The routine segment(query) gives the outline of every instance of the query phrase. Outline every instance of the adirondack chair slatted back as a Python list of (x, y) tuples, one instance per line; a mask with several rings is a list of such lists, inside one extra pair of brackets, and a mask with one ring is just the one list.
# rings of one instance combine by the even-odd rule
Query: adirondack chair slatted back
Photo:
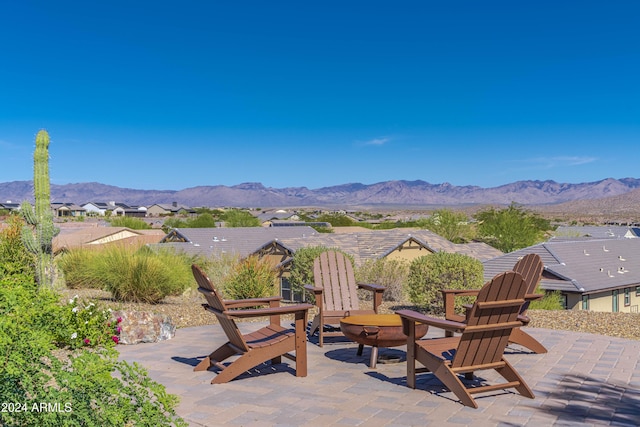
[(248, 351), (249, 349), (240, 332), (234, 320), (225, 313), (227, 309), (223, 299), (211, 282), (208, 276), (202, 271), (200, 267), (194, 264), (192, 267), (193, 274), (199, 287), (198, 291), (204, 295), (211, 310), (214, 312), (230, 343), (242, 351)]
[(315, 286), (323, 288), (323, 301), (324, 309), (331, 311), (336, 310), (346, 311), (349, 310), (358, 310), (359, 306), (357, 292), (357, 286), (351, 261), (342, 253), (335, 251), (326, 251), (314, 260), (314, 278)]
[(452, 369), (483, 365), (500, 362), (513, 328), (522, 325), (517, 319), (522, 305), (527, 288), (527, 284), (519, 273), (509, 271), (498, 275), (481, 289), (475, 303), (471, 309), (467, 324), (460, 338), (460, 342), (451, 364)]
[[(543, 263), (539, 255), (535, 254), (527, 254), (514, 265), (513, 270), (514, 271), (521, 274), (528, 286), (526, 294), (533, 294), (541, 278), (544, 267)], [(530, 301), (526, 301), (521, 307), (520, 314), (524, 314), (529, 307)]]

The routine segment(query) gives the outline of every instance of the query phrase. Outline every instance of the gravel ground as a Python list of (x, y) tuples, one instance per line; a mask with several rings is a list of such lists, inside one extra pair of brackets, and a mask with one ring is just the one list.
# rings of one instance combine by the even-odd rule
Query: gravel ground
[[(586, 311), (563, 311), (529, 310), (530, 322), (529, 327), (534, 327), (591, 333), (637, 340), (640, 340), (640, 314), (620, 313), (609, 313)], [(201, 294), (195, 291), (190, 292), (178, 297), (168, 297), (160, 304), (122, 303), (113, 301), (108, 292), (92, 289), (67, 289), (62, 291), (63, 298), (68, 299), (76, 295), (81, 299), (89, 300), (93, 299), (101, 305), (112, 309), (125, 310), (150, 311), (169, 315), (175, 321), (178, 328), (211, 324), (216, 323), (215, 316), (201, 308), (201, 304), (205, 302)], [(395, 310), (412, 307), (385, 302), (381, 308), (381, 312), (391, 313)]]

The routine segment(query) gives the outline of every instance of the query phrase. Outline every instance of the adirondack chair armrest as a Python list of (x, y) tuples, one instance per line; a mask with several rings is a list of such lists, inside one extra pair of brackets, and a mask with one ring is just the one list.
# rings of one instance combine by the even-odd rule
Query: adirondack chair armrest
[(310, 292), (316, 295), (322, 294), (323, 290), (323, 288), (322, 287), (318, 287), (308, 284), (304, 285), (303, 284), (303, 288), (309, 292)]
[(358, 283), (357, 285), (358, 287), (363, 289), (368, 290), (375, 292), (383, 292), (386, 288), (386, 287), (382, 285), (376, 284)]
[(261, 305), (272, 305), (272, 303), (277, 303), (283, 298), (279, 296), (272, 296), (274, 297), (255, 298), (251, 298), (236, 300), (224, 300), (224, 304), (229, 308), (255, 307)]
[(528, 301), (532, 301), (541, 299), (546, 295), (542, 294), (526, 294), (525, 296), (525, 300)]
[(373, 284), (357, 283), (358, 288), (366, 290), (371, 291), (373, 295), (373, 308), (375, 313), (378, 313), (378, 308), (382, 302), (383, 296), (384, 290), (385, 292), (386, 287), (378, 284)]
[(400, 310), (395, 313), (402, 317), (403, 322), (408, 321), (416, 322), (425, 324), (449, 331), (455, 332), (464, 330), (467, 324), (449, 320), (427, 316), (421, 313), (411, 310)]
[(228, 310), (223, 313), (233, 317), (240, 318), (260, 317), (267, 316), (278, 315), (293, 314), (301, 312), (305, 312), (312, 308), (313, 304), (298, 304), (294, 305), (274, 307), (258, 309), (234, 310)]
[(455, 313), (455, 296), (478, 296), (480, 289), (445, 289), (441, 291), (443, 297), (445, 313), (445, 318), (451, 320), (460, 318), (460, 316)]

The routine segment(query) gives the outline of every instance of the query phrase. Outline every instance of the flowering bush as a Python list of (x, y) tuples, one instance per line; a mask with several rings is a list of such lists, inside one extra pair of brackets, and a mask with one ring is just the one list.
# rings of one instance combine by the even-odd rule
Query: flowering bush
[(58, 345), (67, 346), (72, 349), (88, 346), (92, 347), (101, 346), (111, 346), (117, 344), (119, 339), (121, 317), (113, 321), (110, 309), (102, 309), (93, 302), (88, 303), (78, 300), (78, 296), (74, 296), (61, 308), (59, 327), (56, 333)]

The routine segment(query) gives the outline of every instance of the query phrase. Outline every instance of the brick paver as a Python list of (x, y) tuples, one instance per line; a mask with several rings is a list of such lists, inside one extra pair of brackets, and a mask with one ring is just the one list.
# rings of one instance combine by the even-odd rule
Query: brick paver
[[(297, 379), (288, 359), (274, 367), (266, 365), (227, 384), (209, 384), (216, 372), (193, 372), (193, 365), (227, 339), (218, 325), (178, 329), (175, 338), (163, 342), (118, 347), (122, 359), (139, 363), (146, 368), (152, 378), (166, 386), (168, 392), (178, 395), (182, 399), (176, 412), (193, 426), (368, 426), (379, 427), (467, 425), (484, 426), (599, 425), (640, 426), (640, 416), (636, 413), (640, 407), (640, 342), (604, 336), (543, 329), (527, 328), (528, 332), (548, 347), (548, 354), (535, 355), (514, 346), (507, 349), (507, 357), (532, 388), (537, 398), (532, 400), (509, 391), (475, 396), (479, 409), (466, 408), (429, 373), (418, 376), (417, 390), (406, 388), (405, 363), (379, 364), (374, 371), (368, 368), (369, 351), (366, 347), (363, 356), (356, 356), (357, 345), (340, 339), (321, 347), (308, 342), (308, 377)], [(380, 353), (403, 354), (402, 348), (380, 349)], [(478, 372), (489, 381), (495, 378), (493, 371)], [(441, 336), (441, 330), (429, 330), (427, 338)], [(249, 330), (257, 324), (241, 324), (241, 328)]]

